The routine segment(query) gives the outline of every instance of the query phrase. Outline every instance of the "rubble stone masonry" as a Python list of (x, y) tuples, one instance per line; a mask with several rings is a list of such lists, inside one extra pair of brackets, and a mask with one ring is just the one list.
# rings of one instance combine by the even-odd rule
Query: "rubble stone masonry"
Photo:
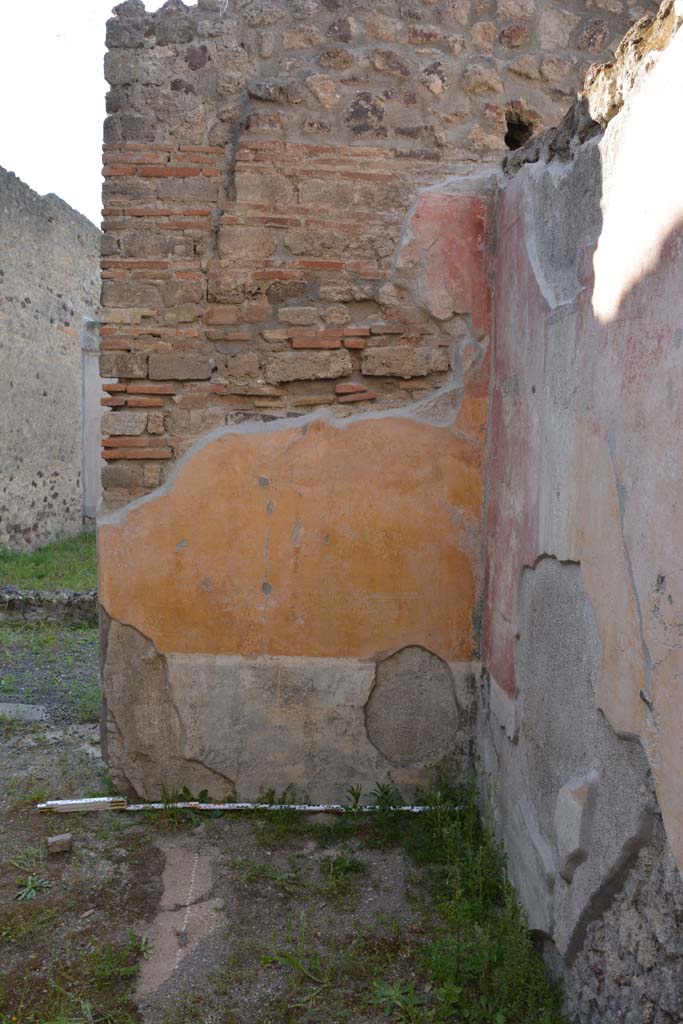
[[(12, 173), (0, 168), (0, 546), (30, 549), (82, 528), (84, 511), (83, 446), (81, 387), (82, 342), (85, 320), (96, 321), (100, 286), (98, 268), (100, 232), (93, 224), (54, 195), (40, 197)], [(94, 483), (99, 492), (99, 467), (95, 461), (93, 468)]]
[(557, 124), (589, 63), (602, 60), (643, 7), (611, 0), (557, 4), (523, 0), (336, 0), (202, 0), (193, 8), (172, 0), (154, 15), (138, 0), (127, 0), (108, 25), (106, 75), (110, 84), (104, 158), (104, 221), (101, 373), (113, 381), (104, 400), (111, 412), (104, 417), (105, 501), (110, 510), (160, 486), (174, 461), (196, 440), (220, 425), (291, 417), (326, 408), (341, 417), (371, 410), (407, 409), (447, 383), (453, 371), (453, 324), (433, 318), (414, 297), (419, 277), (397, 282), (391, 274), (408, 213), (423, 189), (453, 174), (500, 162), (506, 151), (545, 125)]

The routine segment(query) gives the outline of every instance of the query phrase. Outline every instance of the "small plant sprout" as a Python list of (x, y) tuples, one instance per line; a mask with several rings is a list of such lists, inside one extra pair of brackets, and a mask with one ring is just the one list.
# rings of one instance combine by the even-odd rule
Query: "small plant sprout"
[(43, 860), (44, 854), (42, 849), (38, 847), (27, 847), (18, 854), (17, 856), (10, 860), (10, 865), (21, 872), (25, 872), (30, 874), (34, 872), (40, 862)]
[(47, 891), (50, 887), (50, 882), (33, 874), (29, 874), (23, 881), (19, 880), (17, 883), (19, 890), (15, 898), (20, 901), (35, 900), (39, 894)]
[(365, 874), (367, 870), (366, 866), (363, 862), (352, 856), (346, 850), (334, 857), (325, 857), (321, 862), (321, 870), (329, 889), (332, 893), (343, 894), (350, 888), (352, 877)]
[(352, 812), (356, 812), (360, 809), (362, 796), (362, 787), (359, 785), (350, 785), (346, 791), (346, 795), (348, 802), (346, 809)]
[(374, 982), (374, 994), (372, 1002), (384, 1008), (384, 1014), (387, 1019), (393, 1016), (403, 1022), (416, 1022), (425, 1020), (423, 1006), (424, 1000), (416, 994), (414, 982), (406, 984), (400, 982), (390, 984), (383, 980)]

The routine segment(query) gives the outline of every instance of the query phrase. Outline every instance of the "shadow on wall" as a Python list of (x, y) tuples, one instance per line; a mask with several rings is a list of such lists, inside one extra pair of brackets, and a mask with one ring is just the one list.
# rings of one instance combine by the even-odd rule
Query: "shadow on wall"
[[(487, 546), (487, 615), (484, 662), (490, 673), (490, 716), (481, 733), (482, 754), (514, 878), (533, 926), (573, 968), (580, 985), (569, 988), (571, 1008), (587, 1021), (623, 1019), (624, 1008), (649, 1006), (679, 1020), (683, 1009), (674, 909), (683, 907), (683, 885), (672, 861), (683, 867), (682, 718), (679, 681), (683, 676), (683, 551), (681, 418), (683, 407), (683, 200), (678, 180), (681, 141), (660, 129), (683, 96), (683, 34), (677, 35), (602, 136), (577, 147), (570, 160), (526, 165), (509, 184), (501, 198)], [(649, 965), (639, 943), (658, 951)], [(659, 823), (657, 800), (671, 851)]]

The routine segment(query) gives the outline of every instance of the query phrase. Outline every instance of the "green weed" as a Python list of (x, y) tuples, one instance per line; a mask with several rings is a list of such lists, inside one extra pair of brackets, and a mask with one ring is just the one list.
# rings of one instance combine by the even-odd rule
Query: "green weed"
[(386, 1018), (394, 1017), (394, 1019), (409, 1024), (419, 1024), (427, 1019), (424, 1015), (424, 999), (417, 994), (415, 982), (405, 983), (399, 982), (391, 984), (381, 980), (375, 982), (372, 1003), (382, 1007)]
[(290, 1004), (295, 1007), (303, 1007), (312, 1004), (322, 992), (329, 987), (332, 979), (332, 967), (315, 948), (304, 913), (300, 917), (293, 949), (281, 950), (262, 956), (261, 961), (264, 966), (276, 965), (288, 969), (292, 974), (292, 987), (295, 997)]
[(138, 957), (149, 958), (151, 947), (147, 938), (136, 935), (133, 931), (129, 929), (126, 943), (121, 947), (107, 942), (99, 944), (91, 951), (87, 978), (96, 991), (108, 990), (114, 983), (136, 978), (139, 971)]
[(257, 881), (271, 882), (279, 891), (288, 896), (300, 895), (307, 885), (302, 875), (300, 866), (290, 859), (290, 870), (285, 870), (274, 864), (260, 864), (241, 858), (233, 860), (233, 867), (242, 883), (247, 884)]
[(44, 850), (39, 847), (27, 847), (9, 861), (10, 865), (20, 871), (30, 873), (34, 871), (44, 858)]
[(15, 798), (12, 803), (12, 811), (18, 811), (31, 807), (50, 799), (50, 792), (48, 788), (44, 786), (35, 786), (35, 788), (29, 788), (35, 785), (35, 780), (31, 775), (28, 778), (20, 780), (11, 779), (6, 788), (8, 793), (15, 794)]
[[(307, 823), (303, 815), (290, 807), (280, 807), (274, 810), (264, 810), (254, 812), (254, 828), (257, 838), (263, 843), (269, 845), (278, 845), (286, 842), (289, 837), (296, 834), (305, 834), (307, 827)], [(278, 798), (274, 789), (260, 790), (256, 802), (264, 804), (290, 805), (306, 803), (308, 799), (306, 794), (300, 794), (294, 786), (289, 785), (282, 792)]]
[[(404, 836), (406, 848), (417, 862), (443, 868), (430, 878), (433, 888), (435, 877), (441, 889), (435, 889), (441, 921), (424, 944), (420, 955), (425, 1003), (420, 1020), (439, 1022), (461, 1021), (465, 1024), (561, 1024), (560, 995), (550, 982), (542, 958), (534, 948), (520, 904), (506, 875), (504, 854), (480, 816), (474, 787), (454, 790), (442, 784), (420, 799), (430, 807), (422, 822), (423, 829), (408, 828)], [(396, 1021), (413, 1021), (405, 1006), (395, 1009)]]
[(323, 858), (321, 862), (321, 871), (328, 890), (332, 895), (339, 896), (347, 895), (353, 884), (360, 875), (364, 875), (367, 871), (365, 863), (349, 854), (347, 850), (334, 857)]
[(9, 674), (0, 678), (0, 694), (7, 695), (14, 693), (16, 689), (16, 682), (17, 684), (16, 676)]
[(58, 915), (57, 908), (42, 908), (29, 912), (13, 911), (0, 922), (0, 941), (22, 945), (28, 940), (33, 938), (45, 929), (53, 925)]
[(202, 822), (201, 813), (191, 808), (179, 808), (172, 805), (179, 803), (198, 802), (209, 802), (209, 795), (207, 790), (201, 791), (198, 796), (193, 796), (187, 787), (177, 788), (168, 788), (162, 784), (161, 801), (164, 805), (161, 815), (161, 822), (172, 828), (185, 827), (195, 827)]
[(34, 900), (42, 893), (46, 892), (50, 887), (50, 882), (33, 874), (29, 874), (25, 879), (17, 881), (18, 892), (15, 897), (18, 901)]

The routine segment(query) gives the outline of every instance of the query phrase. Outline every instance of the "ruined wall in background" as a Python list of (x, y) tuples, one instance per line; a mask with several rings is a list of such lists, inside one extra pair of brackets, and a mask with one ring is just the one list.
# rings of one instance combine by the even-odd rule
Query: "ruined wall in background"
[[(80, 531), (83, 521), (82, 443), (81, 438), (81, 343), (86, 319), (96, 320), (100, 286), (98, 269), (100, 233), (96, 227), (54, 195), (40, 197), (12, 174), (0, 168), (0, 435), (2, 450), (0, 465), (0, 546), (32, 549), (61, 535)], [(96, 484), (100, 467), (93, 466)]]
[(681, 531), (683, 368), (683, 194), (680, 184), (683, 145), (674, 125), (683, 100), (683, 13), (666, 2), (654, 23), (635, 26), (620, 48), (615, 64), (590, 76), (587, 88), (559, 129), (510, 159), (518, 170), (504, 189), (499, 202), (496, 317), (490, 428), (484, 664), (488, 674), (479, 724), (482, 760), (513, 878), (534, 927), (562, 963), (570, 1009), (582, 1022), (677, 1021), (683, 1018), (683, 948), (680, 925), (683, 902), (683, 768), (681, 680), (683, 673)]

